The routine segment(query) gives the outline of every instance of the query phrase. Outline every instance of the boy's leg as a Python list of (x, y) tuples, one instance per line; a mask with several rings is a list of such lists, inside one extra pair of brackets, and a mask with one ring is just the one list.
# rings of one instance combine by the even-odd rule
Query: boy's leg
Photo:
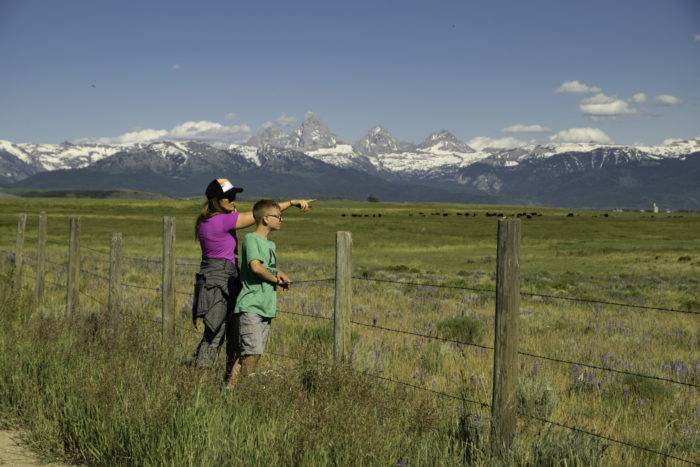
[(268, 341), (271, 319), (267, 318), (259, 317), (258, 330), (257, 340), (254, 354), (249, 354), (244, 356), (241, 362), (241, 376), (247, 376), (252, 374), (261, 357), (265, 350)]
[(231, 388), (236, 384), (240, 377), (248, 375), (252, 373), (264, 349), (266, 343), (269, 330), (269, 321), (256, 314), (243, 312), (237, 315), (238, 331), (238, 351), (240, 356), (233, 365), (230, 377), (227, 382), (227, 387)]

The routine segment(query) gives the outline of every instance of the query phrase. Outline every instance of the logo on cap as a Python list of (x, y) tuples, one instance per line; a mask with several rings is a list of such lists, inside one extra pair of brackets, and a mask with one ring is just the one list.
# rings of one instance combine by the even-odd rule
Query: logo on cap
[(230, 183), (228, 179), (223, 178), (221, 179), (217, 179), (217, 181), (221, 187), (223, 193), (225, 193), (230, 190), (233, 189), (233, 185)]

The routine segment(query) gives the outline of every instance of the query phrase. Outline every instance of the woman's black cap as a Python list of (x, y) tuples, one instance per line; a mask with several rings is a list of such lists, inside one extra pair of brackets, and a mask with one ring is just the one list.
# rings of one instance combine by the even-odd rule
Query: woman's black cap
[(225, 197), (226, 195), (230, 195), (242, 192), (243, 190), (242, 188), (233, 186), (228, 179), (220, 178), (221, 179), (216, 179), (209, 183), (206, 189), (205, 194), (207, 199), (211, 199)]

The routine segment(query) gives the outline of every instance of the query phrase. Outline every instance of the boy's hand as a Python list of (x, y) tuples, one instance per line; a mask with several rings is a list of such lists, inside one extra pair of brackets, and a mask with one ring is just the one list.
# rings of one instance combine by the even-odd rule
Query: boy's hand
[(310, 204), (312, 202), (316, 200), (314, 199), (300, 199), (298, 200), (292, 200), (291, 203), (294, 206), (298, 207), (301, 211), (306, 212), (310, 210), (311, 209)]
[(278, 271), (276, 275), (279, 284), (284, 290), (288, 289), (291, 283), (291, 281), (288, 276), (284, 273), (280, 271)]

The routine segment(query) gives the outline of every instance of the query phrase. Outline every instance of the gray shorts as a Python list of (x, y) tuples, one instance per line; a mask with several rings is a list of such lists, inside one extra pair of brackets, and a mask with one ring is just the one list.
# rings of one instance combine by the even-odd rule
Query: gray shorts
[(238, 350), (241, 355), (263, 355), (267, 342), (272, 319), (264, 317), (254, 313), (249, 313), (243, 312), (236, 315), (238, 322)]

